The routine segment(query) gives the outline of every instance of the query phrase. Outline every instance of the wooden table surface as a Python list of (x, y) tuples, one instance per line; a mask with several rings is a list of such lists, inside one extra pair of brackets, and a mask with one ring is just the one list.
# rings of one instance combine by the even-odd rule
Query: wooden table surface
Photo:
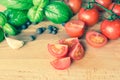
[[(14, 37), (16, 39), (27, 40), (29, 35), (34, 34), (37, 27), (43, 26), (47, 27), (49, 25), (54, 25), (58, 27), (59, 27), (59, 31), (57, 35), (48, 34), (46, 31), (43, 35), (38, 35), (36, 40), (27, 43), (21, 48), (17, 50), (14, 50), (9, 47), (8, 46), (6, 40), (5, 40), (1, 43), (0, 44), (0, 80), (120, 80), (120, 39), (116, 40), (110, 40), (108, 44), (101, 48), (94, 48), (88, 45), (85, 40), (84, 37), (81, 39), (79, 40), (83, 43), (86, 50), (85, 53), (86, 53), (84, 58), (83, 59), (78, 61), (74, 61), (70, 67), (66, 70), (56, 70), (50, 65), (50, 61), (51, 61), (54, 59), (49, 53), (47, 49), (47, 44), (50, 43), (57, 43), (59, 39), (65, 38), (69, 38), (69, 36), (65, 33), (64, 29), (65, 28), (58, 24), (54, 24), (48, 21), (44, 21), (36, 25), (32, 25), (26, 30), (25, 30), (20, 34)], [(99, 30), (99, 24), (101, 23), (98, 23), (91, 28), (89, 29), (95, 30)], [(4, 9), (1, 5), (0, 7), (0, 11), (2, 11)]]

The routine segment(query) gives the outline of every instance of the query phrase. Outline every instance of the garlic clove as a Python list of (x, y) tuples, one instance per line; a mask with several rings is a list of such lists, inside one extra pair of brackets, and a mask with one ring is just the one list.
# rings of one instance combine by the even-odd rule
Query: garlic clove
[(13, 49), (17, 49), (21, 48), (24, 44), (24, 41), (22, 41), (10, 38), (6, 37), (5, 38), (8, 44), (8, 46), (12, 48)]

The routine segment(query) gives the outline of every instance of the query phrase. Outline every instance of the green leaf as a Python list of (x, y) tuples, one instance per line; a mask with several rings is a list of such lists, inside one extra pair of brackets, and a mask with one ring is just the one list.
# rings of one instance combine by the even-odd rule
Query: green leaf
[(0, 3), (2, 5), (8, 8), (18, 9), (23, 10), (25, 10), (31, 8), (33, 5), (32, 0), (1, 0)]
[(19, 32), (15, 29), (16, 28), (11, 25), (7, 23), (2, 27), (4, 31), (4, 32), (8, 34), (9, 35), (13, 35), (13, 36), (17, 34)]
[(30, 21), (34, 23), (37, 23), (42, 21), (44, 17), (44, 14), (42, 9), (36, 6), (32, 7), (30, 10), (29, 8), (28, 14), (29, 15), (27, 15)]
[(4, 26), (7, 21), (7, 19), (5, 15), (3, 14), (5, 13), (0, 12), (0, 26)]
[(0, 30), (0, 41), (1, 43), (4, 39), (4, 33), (1, 27)]
[(49, 0), (33, 0), (33, 4), (36, 6), (38, 6), (42, 8), (49, 4)]
[(45, 14), (48, 20), (52, 21), (54, 23), (62, 23), (67, 21), (71, 18), (73, 14), (70, 8), (63, 2), (59, 1), (54, 1), (56, 2), (53, 2), (46, 7), (45, 8)]
[(24, 10), (20, 10), (12, 9), (8, 9), (4, 11), (5, 15), (7, 16), (8, 22), (9, 23), (14, 26), (20, 26), (24, 24), (28, 21), (27, 14), (28, 11)]

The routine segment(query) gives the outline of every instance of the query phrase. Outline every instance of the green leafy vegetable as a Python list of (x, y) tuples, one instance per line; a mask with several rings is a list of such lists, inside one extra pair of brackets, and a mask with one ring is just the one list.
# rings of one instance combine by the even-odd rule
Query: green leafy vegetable
[(62, 23), (68, 21), (72, 16), (73, 15), (71, 9), (63, 2), (59, 1), (55, 1), (53, 2), (46, 7), (45, 8), (45, 14), (48, 20), (49, 20), (55, 23)]
[(14, 26), (20, 26), (24, 24), (28, 21), (27, 15), (27, 11), (25, 10), (20, 10), (12, 9), (8, 9), (4, 11), (4, 12), (7, 17), (8, 23), (9, 23)]
[(15, 29), (16, 28), (11, 25), (7, 23), (2, 27), (4, 31), (4, 32), (10, 35), (14, 35), (13, 36), (17, 34), (19, 32)]
[(49, 3), (49, 0), (33, 0), (33, 2), (34, 6), (30, 9), (29, 9), (28, 13), (28, 17), (31, 22), (36, 23), (41, 22), (43, 20), (44, 16), (43, 8)]
[(9, 8), (17, 9), (24, 10), (31, 8), (33, 5), (32, 0), (1, 0), (0, 3), (1, 4), (6, 7)]
[(4, 39), (4, 33), (1, 27), (0, 30), (0, 41), (1, 43)]
[(5, 15), (3, 14), (5, 13), (0, 12), (0, 26), (4, 26), (7, 21), (7, 19)]

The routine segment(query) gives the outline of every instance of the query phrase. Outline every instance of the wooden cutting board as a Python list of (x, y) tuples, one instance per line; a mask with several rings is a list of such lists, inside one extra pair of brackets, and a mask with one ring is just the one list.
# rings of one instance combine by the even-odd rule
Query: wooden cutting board
[[(14, 50), (9, 47), (8, 46), (6, 41), (4, 41), (1, 43), (0, 44), (0, 80), (120, 80), (120, 39), (116, 40), (110, 40), (108, 44), (101, 48), (94, 48), (86, 44), (85, 38), (84, 37), (80, 39), (80, 41), (84, 46), (85, 50), (86, 49), (85, 53), (86, 53), (84, 58), (82, 60), (78, 61), (74, 61), (70, 67), (66, 70), (61, 70), (63, 71), (57, 70), (56, 70), (50, 65), (50, 61), (51, 61), (54, 59), (49, 53), (47, 49), (47, 44), (50, 43), (58, 43), (58, 40), (64, 38), (69, 38), (69, 37), (66, 33), (63, 26), (59, 24), (53, 24), (52, 22), (46, 21), (44, 21), (36, 25), (33, 25), (29, 26), (29, 28), (25, 30), (20, 34), (12, 38), (23, 40), (27, 40), (29, 39), (28, 36), (35, 33), (36, 28), (43, 26), (46, 27), (49, 25), (54, 25), (58, 27), (59, 27), (59, 31), (57, 35), (48, 34), (47, 31), (42, 34), (43, 35), (38, 35), (36, 40), (27, 43), (21, 48), (17, 50)], [(88, 30), (99, 30), (100, 25), (100, 21), (99, 23), (95, 25), (91, 28)], [(0, 11), (3, 11), (4, 7), (0, 6)], [(73, 17), (73, 19), (77, 19), (75, 18)]]

